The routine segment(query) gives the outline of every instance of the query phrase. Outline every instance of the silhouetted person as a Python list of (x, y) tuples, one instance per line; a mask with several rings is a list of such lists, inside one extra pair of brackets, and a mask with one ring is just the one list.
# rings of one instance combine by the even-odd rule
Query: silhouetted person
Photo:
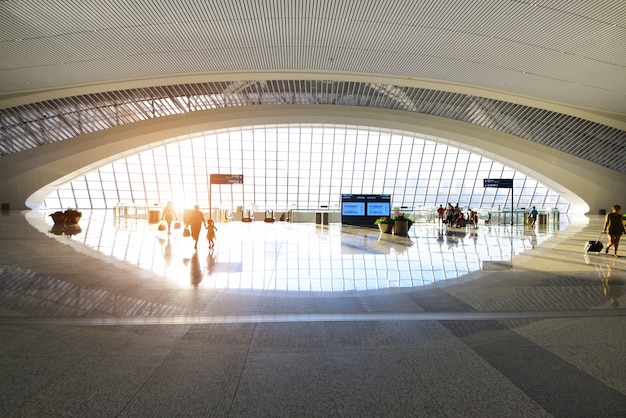
[(209, 248), (214, 248), (217, 228), (215, 227), (214, 222), (211, 218), (207, 222), (206, 226), (207, 230), (207, 239), (209, 243)]
[(189, 219), (188, 224), (190, 228), (191, 235), (195, 242), (194, 249), (197, 249), (198, 240), (202, 227), (205, 223), (204, 215), (200, 210), (198, 205), (195, 205), (193, 210), (190, 215)]
[(622, 219), (622, 215), (619, 213), (621, 209), (621, 205), (612, 205), (612, 213), (609, 213), (606, 215), (605, 222), (603, 229), (603, 233), (608, 233), (609, 237), (609, 243), (605, 251), (608, 254), (610, 246), (613, 246), (614, 250), (614, 257), (617, 258), (618, 257), (617, 252), (620, 239), (622, 234), (626, 232)]
[(167, 223), (167, 227), (168, 235), (171, 234), (171, 226), (173, 219), (177, 218), (173, 205), (171, 201), (168, 201), (166, 206), (163, 212), (162, 219), (163, 220)]

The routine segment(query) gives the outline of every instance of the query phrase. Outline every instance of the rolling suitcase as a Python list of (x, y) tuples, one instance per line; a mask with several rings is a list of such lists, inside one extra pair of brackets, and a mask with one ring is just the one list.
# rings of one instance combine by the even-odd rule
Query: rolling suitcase
[(597, 253), (597, 254), (601, 252), (603, 248), (603, 245), (601, 241), (601, 235), (600, 235), (597, 240), (588, 241), (585, 245), (584, 248), (584, 252), (586, 253), (593, 252)]

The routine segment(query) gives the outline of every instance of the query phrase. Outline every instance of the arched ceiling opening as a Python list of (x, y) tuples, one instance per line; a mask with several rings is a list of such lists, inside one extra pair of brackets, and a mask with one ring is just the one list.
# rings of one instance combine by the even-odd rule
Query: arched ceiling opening
[[(335, 123), (377, 127), (409, 132), (416, 132), (448, 139), (449, 143), (499, 161), (531, 176), (560, 194), (571, 203), (574, 211), (585, 212), (589, 209), (588, 201), (612, 201), (616, 185), (610, 178), (603, 178), (611, 169), (599, 169), (597, 165), (559, 151), (512, 136), (469, 124), (426, 115), (410, 115), (405, 112), (354, 107), (292, 105), (288, 106), (250, 106), (189, 113), (148, 120), (93, 133), (4, 157), (15, 162), (6, 173), (2, 172), (5, 167), (0, 167), (3, 176), (10, 176), (0, 185), (8, 194), (11, 184), (30, 184), (31, 190), (24, 187), (13, 189), (13, 193), (19, 193), (32, 204), (42, 201), (57, 186), (106, 162), (179, 138), (203, 132), (238, 126), (261, 126), (267, 124), (312, 123)], [(21, 157), (26, 156), (35, 164), (15, 177), (9, 177), (22, 165)]]

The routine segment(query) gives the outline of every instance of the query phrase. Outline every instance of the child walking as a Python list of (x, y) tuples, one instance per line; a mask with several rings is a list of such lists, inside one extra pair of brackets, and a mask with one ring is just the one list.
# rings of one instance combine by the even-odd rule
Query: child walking
[(209, 242), (209, 248), (214, 248), (217, 228), (215, 227), (213, 219), (209, 219), (206, 226), (207, 230), (207, 239)]

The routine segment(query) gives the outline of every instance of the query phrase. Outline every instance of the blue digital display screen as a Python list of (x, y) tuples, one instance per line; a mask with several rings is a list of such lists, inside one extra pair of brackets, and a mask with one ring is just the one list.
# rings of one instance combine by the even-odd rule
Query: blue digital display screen
[(374, 216), (379, 217), (386, 216), (390, 216), (390, 203), (386, 202), (367, 202), (367, 216)]
[(342, 216), (365, 216), (365, 202), (342, 202)]

